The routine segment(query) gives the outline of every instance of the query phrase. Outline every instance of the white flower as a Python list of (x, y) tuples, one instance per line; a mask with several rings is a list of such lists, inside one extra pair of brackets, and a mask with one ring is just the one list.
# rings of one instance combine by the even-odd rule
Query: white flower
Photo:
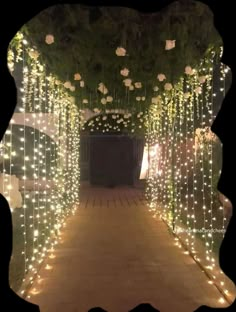
[(108, 102), (112, 102), (113, 101), (113, 97), (111, 96), (107, 96), (106, 101)]
[(172, 84), (170, 83), (165, 83), (164, 88), (165, 90), (170, 91), (172, 88)]
[(122, 47), (117, 47), (116, 51), (116, 55), (119, 56), (125, 56), (126, 54), (126, 50)]
[(199, 87), (195, 88), (195, 90), (194, 90), (196, 94), (201, 94), (202, 93), (202, 89), (199, 85)]
[(70, 89), (70, 91), (74, 92), (75, 90), (75, 86), (73, 86), (71, 85), (69, 89)]
[(140, 101), (141, 99), (141, 97), (139, 96), (135, 98), (137, 99), (135, 100)]
[(102, 104), (105, 105), (107, 103), (106, 98), (102, 98), (101, 101)]
[(59, 80), (55, 80), (55, 84), (58, 85), (62, 84), (61, 83), (61, 81)]
[(32, 49), (29, 51), (29, 55), (31, 58), (36, 60), (39, 56), (41, 54), (37, 51)]
[(194, 73), (194, 71), (191, 66), (186, 66), (185, 69), (185, 74), (189, 75), (193, 75)]
[(158, 74), (157, 77), (157, 79), (162, 82), (163, 81), (167, 78), (166, 77), (165, 75), (161, 73), (162, 74)]
[(153, 92), (154, 90), (155, 92), (159, 90), (158, 86), (154, 86), (153, 88)]
[(188, 99), (190, 96), (191, 95), (190, 92), (185, 92), (183, 95), (185, 99)]
[(165, 50), (170, 50), (174, 48), (175, 48), (175, 41), (177, 40), (166, 40)]
[(145, 96), (144, 96), (140, 99), (143, 101), (145, 101)]
[(79, 73), (75, 73), (74, 76), (74, 80), (81, 80), (81, 75)]
[(123, 68), (120, 72), (121, 75), (124, 76), (128, 76), (129, 74), (129, 69), (125, 68)]
[(46, 34), (45, 41), (47, 44), (51, 44), (54, 43), (54, 36), (50, 34), (48, 34), (47, 36)]
[(136, 82), (134, 83), (135, 87), (136, 88), (142, 88), (142, 83), (140, 82)]
[(198, 76), (198, 81), (201, 83), (205, 83), (206, 79), (206, 76), (200, 76), (199, 78)]
[(102, 119), (103, 120), (107, 120), (107, 116), (103, 116)]
[(134, 86), (132, 85), (130, 85), (129, 88), (130, 91), (133, 91), (134, 90)]
[(84, 85), (85, 85), (83, 80), (81, 80), (80, 83), (80, 87), (82, 87), (83, 89)]
[(132, 80), (128, 78), (126, 79), (123, 80), (123, 81), (126, 87), (130, 87), (132, 83)]
[(96, 113), (100, 113), (100, 110), (98, 108), (94, 108), (94, 112)]
[(71, 82), (70, 81), (66, 81), (64, 84), (64, 87), (69, 89), (71, 86)]
[(83, 99), (82, 103), (84, 104), (88, 104), (88, 99)]
[(108, 93), (108, 90), (105, 85), (101, 82), (102, 83), (99, 83), (98, 91), (99, 90), (103, 95), (104, 93), (104, 95)]

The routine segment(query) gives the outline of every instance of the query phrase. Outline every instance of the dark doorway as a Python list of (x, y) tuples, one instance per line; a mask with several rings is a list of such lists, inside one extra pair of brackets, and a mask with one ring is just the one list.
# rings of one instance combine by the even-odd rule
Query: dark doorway
[(107, 135), (101, 134), (87, 136), (89, 140), (89, 180), (92, 185), (100, 185), (110, 187), (114, 187), (118, 185), (134, 185), (139, 177), (141, 165), (143, 146), (143, 139), (140, 139), (122, 134), (111, 134)]

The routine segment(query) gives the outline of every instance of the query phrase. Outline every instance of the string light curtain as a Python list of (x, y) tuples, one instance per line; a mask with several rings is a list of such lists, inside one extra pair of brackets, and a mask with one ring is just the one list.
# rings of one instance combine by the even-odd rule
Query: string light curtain
[(161, 167), (156, 171), (156, 163), (150, 162), (146, 194), (150, 209), (155, 217), (160, 216), (177, 236), (176, 243), (178, 247), (184, 246), (188, 252), (210, 275), (213, 281), (212, 283), (222, 289), (223, 296), (218, 300), (223, 303), (229, 291), (224, 285), (226, 281), (222, 277), (223, 272), (216, 272), (219, 247), (224, 235), (230, 215), (226, 216), (226, 211), (223, 207), (228, 201), (224, 197), (222, 203), (219, 199), (219, 194), (217, 190), (217, 182), (220, 174), (221, 164), (221, 142), (210, 129), (213, 121), (219, 110), (228, 87), (226, 83), (230, 78), (230, 71), (228, 67), (220, 63), (213, 49), (201, 62), (197, 70), (186, 67), (185, 74), (175, 86), (160, 97), (159, 101), (151, 105), (146, 121), (147, 128), (146, 141), (150, 150), (153, 145), (158, 144), (159, 152), (156, 156)]
[(8, 56), (8, 66), (16, 82), (18, 89), (18, 103), (13, 117), (1, 143), (0, 174), (0, 191), (7, 199), (11, 208), (13, 220), (14, 242), (13, 255), (11, 263), (11, 275), (10, 279), (12, 288), (23, 296), (38, 274), (41, 265), (49, 266), (45, 262), (48, 256), (52, 258), (55, 246), (59, 241), (61, 228), (65, 225), (66, 219), (70, 214), (74, 213), (79, 203), (79, 186), (80, 182), (79, 155), (80, 139), (79, 135), (80, 123), (79, 112), (75, 104), (74, 98), (69, 95), (63, 85), (58, 85), (55, 77), (47, 72), (45, 67), (38, 59), (39, 54), (35, 49), (31, 48), (21, 32), (18, 32), (9, 47)]
[[(219, 62), (218, 52), (209, 49), (207, 54), (196, 69), (187, 65), (178, 83), (174, 83), (165, 73), (155, 73), (151, 92), (142, 81), (129, 79), (129, 69), (123, 66), (120, 74), (124, 97), (119, 97), (118, 91), (101, 81), (94, 91), (84, 88), (90, 81), (84, 81), (83, 74), (74, 73), (74, 85), (68, 80), (63, 83), (52, 75), (48, 75), (44, 67), (39, 61), (39, 52), (30, 46), (19, 31), (8, 54), (9, 68), (13, 74), (22, 73), (18, 110), (23, 116), (23, 123), (20, 127), (20, 137), (19, 148), (15, 148), (11, 136), (10, 127), (2, 142), (2, 189), (10, 201), (8, 180), (13, 180), (15, 153), (23, 155), (18, 174), (23, 207), (15, 224), (22, 224), (18, 235), (20, 244), (23, 271), (22, 276), (26, 276), (29, 271), (37, 275), (38, 265), (42, 263), (48, 251), (52, 251), (58, 242), (58, 235), (67, 217), (74, 208), (74, 204), (78, 202), (79, 176), (79, 130), (88, 130), (92, 132), (127, 132), (131, 134), (146, 133), (149, 166), (146, 193), (150, 208), (155, 217), (160, 215), (178, 237), (176, 243), (179, 248), (183, 244), (194, 259), (210, 272), (213, 280), (218, 280), (220, 285), (224, 286), (224, 279), (215, 275), (217, 249), (223, 237), (227, 223), (224, 207), (229, 204), (224, 197), (221, 205), (216, 187), (221, 167), (221, 146), (219, 141), (209, 129), (218, 111), (226, 91), (226, 80), (230, 73), (228, 68)], [(119, 46), (115, 51), (117, 58), (125, 56), (127, 51)], [(76, 109), (75, 98), (71, 96), (77, 87), (80, 91), (76, 99), (80, 111)], [(27, 152), (28, 140), (31, 140), (33, 149)], [(29, 123), (32, 128), (31, 132), (32, 138), (27, 137)], [(94, 118), (86, 119), (86, 114), (89, 110)], [(228, 290), (223, 288), (222, 303)], [(31, 183), (32, 187), (29, 193), (28, 185), (32, 173)], [(205, 251), (199, 250), (199, 240)], [(17, 209), (13, 209), (13, 216), (16, 215)]]

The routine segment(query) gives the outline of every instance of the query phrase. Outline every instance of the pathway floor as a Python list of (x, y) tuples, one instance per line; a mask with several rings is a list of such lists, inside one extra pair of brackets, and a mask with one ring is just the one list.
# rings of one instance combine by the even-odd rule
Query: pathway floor
[(30, 291), (37, 293), (31, 296), (30, 301), (40, 305), (41, 312), (87, 312), (90, 308), (99, 306), (110, 312), (127, 312), (142, 302), (149, 303), (162, 312), (191, 312), (201, 305), (219, 306), (220, 294), (216, 288), (209, 284), (206, 276), (189, 256), (185, 254), (183, 249), (176, 247), (174, 238), (168, 231), (165, 224), (160, 219), (154, 219), (145, 204), (142, 190), (133, 188), (123, 187), (113, 189), (94, 187), (83, 187), (81, 191), (81, 204), (75, 216), (69, 218), (62, 235), (62, 241), (56, 250), (54, 259), (48, 259), (48, 264), (52, 266), (52, 270), (46, 270), (44, 265), (40, 273), (41, 279), (35, 282)]

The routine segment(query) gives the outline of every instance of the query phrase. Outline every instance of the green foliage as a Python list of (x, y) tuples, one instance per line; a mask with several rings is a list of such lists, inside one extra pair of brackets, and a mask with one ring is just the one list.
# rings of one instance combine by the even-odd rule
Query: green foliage
[[(132, 9), (117, 7), (89, 7), (77, 5), (59, 5), (48, 8), (30, 21), (27, 25), (28, 38), (31, 44), (35, 45), (41, 54), (41, 58), (47, 65), (49, 71), (56, 75), (61, 81), (69, 80), (73, 81), (74, 73), (79, 72), (85, 82), (86, 92), (95, 92), (99, 83), (103, 82), (111, 92), (118, 94), (120, 98), (124, 97), (125, 89), (120, 72), (122, 68), (127, 67), (130, 71), (129, 77), (134, 81), (141, 81), (143, 85), (142, 94), (150, 97), (154, 85), (161, 87), (162, 83), (156, 79), (158, 73), (165, 73), (168, 82), (176, 83), (183, 74), (186, 65), (196, 66), (210, 46), (219, 47), (221, 43), (220, 37), (214, 28), (212, 14), (206, 6), (195, 1), (177, 1), (160, 12), (149, 14), (143, 14)], [(165, 43), (167, 39), (176, 40), (176, 47), (171, 50), (165, 50)], [(125, 47), (127, 55), (119, 58), (115, 53), (115, 49), (120, 46)], [(51, 46), (45, 43), (46, 34), (53, 34), (55, 41)], [(78, 80), (74, 82), (78, 95), (81, 91)]]

